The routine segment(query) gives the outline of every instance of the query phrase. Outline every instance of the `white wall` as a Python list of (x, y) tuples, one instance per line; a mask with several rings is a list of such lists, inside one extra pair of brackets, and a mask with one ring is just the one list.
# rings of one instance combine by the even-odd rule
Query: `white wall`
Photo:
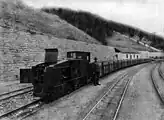
[(163, 57), (164, 55), (164, 53), (162, 52), (149, 52), (149, 58), (152, 57), (157, 57), (155, 56), (159, 57)]
[(140, 57), (143, 58), (149, 58), (149, 52), (147, 51), (139, 51), (140, 53)]
[(120, 53), (116, 53), (118, 57), (118, 60), (121, 60), (126, 59), (126, 54)]
[[(137, 59), (137, 55), (139, 60), (140, 56), (140, 54), (136, 54), (122, 53), (116, 53), (117, 57), (118, 55), (118, 60), (123, 60), (130, 59), (130, 55), (131, 57), (131, 59)], [(127, 57), (128, 54), (128, 59)]]

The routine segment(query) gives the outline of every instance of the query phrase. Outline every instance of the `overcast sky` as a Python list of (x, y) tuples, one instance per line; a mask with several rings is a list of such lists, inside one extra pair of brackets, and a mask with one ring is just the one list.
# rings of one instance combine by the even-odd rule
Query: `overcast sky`
[(155, 32), (160, 35), (164, 36), (164, 0), (23, 0), (25, 3), (36, 8), (46, 7), (50, 6), (50, 7), (54, 6), (71, 8), (77, 10), (82, 10), (89, 11), (93, 13), (95, 13), (107, 19), (127, 24), (135, 26), (149, 32)]

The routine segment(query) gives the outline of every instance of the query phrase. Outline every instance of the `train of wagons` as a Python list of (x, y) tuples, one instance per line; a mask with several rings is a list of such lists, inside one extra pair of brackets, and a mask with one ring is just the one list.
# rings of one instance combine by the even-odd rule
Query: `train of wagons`
[[(76, 51), (71, 51), (67, 52), (67, 58), (64, 60), (59, 61), (57, 60), (58, 56), (58, 49), (54, 48), (55, 49), (45, 49), (45, 59), (44, 63), (37, 64), (36, 66), (32, 66), (32, 68), (30, 69), (20, 69), (20, 83), (32, 83), (33, 85), (33, 95), (41, 98), (43, 101), (48, 102), (58, 98), (76, 90), (77, 89), (90, 83), (92, 83), (92, 64), (90, 58), (90, 53), (88, 52)], [(113, 72), (123, 68), (151, 61), (150, 59), (137, 59), (133, 60), (127, 60), (107, 61), (100, 61), (98, 62), (100, 67), (100, 77), (103, 77)]]

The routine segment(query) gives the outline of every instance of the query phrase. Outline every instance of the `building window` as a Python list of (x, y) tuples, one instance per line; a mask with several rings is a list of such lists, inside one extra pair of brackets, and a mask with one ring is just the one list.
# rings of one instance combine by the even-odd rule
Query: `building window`
[(126, 54), (126, 58), (128, 58), (128, 54)]
[(118, 60), (118, 55), (114, 55), (116, 56), (116, 60)]
[(130, 55), (130, 59), (132, 59), (132, 55)]

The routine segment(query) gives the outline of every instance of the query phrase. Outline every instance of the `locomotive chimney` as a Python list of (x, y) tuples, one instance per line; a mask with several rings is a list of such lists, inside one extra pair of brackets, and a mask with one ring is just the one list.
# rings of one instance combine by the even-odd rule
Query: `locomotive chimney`
[(45, 63), (57, 63), (58, 53), (58, 49), (56, 48), (52, 49), (45, 49)]

